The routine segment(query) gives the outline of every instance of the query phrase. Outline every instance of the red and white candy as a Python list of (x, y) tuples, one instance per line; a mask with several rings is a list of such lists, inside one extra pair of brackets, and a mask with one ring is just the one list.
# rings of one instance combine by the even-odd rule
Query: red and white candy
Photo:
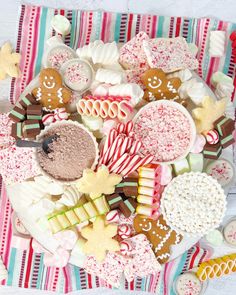
[(65, 108), (58, 108), (54, 110), (54, 117), (55, 121), (67, 120), (68, 118), (68, 113), (67, 113)]
[(120, 219), (119, 213), (118, 210), (113, 210), (109, 212), (108, 212), (106, 216), (106, 219), (108, 223), (118, 223)]
[(132, 246), (131, 242), (127, 241), (122, 241), (120, 244), (120, 251), (122, 255), (128, 256), (130, 255), (132, 250), (133, 250), (133, 246)]
[(118, 234), (122, 239), (126, 239), (130, 237), (132, 232), (132, 230), (130, 226), (126, 224), (123, 224), (119, 226), (118, 229)]
[(213, 145), (214, 144), (218, 143), (219, 141), (219, 135), (217, 131), (215, 130), (212, 130), (208, 131), (208, 132), (206, 136), (206, 139), (208, 143)]

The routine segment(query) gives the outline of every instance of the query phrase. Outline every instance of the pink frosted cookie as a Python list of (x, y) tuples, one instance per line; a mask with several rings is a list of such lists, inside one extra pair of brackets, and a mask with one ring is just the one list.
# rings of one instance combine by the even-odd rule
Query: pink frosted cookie
[(148, 41), (149, 39), (148, 35), (144, 32), (140, 32), (128, 42), (124, 44), (120, 50), (120, 54), (119, 61), (124, 67), (128, 69), (143, 68), (147, 69), (149, 68), (146, 55), (143, 49), (143, 42), (144, 40)]
[(151, 102), (140, 110), (134, 119), (134, 136), (136, 140), (141, 142), (142, 144), (140, 151), (144, 156), (153, 155), (156, 162), (165, 163), (172, 162), (178, 159), (182, 159), (187, 155), (193, 144), (195, 139), (196, 133), (195, 125), (189, 113), (184, 107), (177, 103), (167, 100), (163, 101)]
[(236, 247), (236, 220), (235, 218), (233, 219), (227, 223), (225, 227), (224, 228), (223, 232), (225, 240), (229, 245)]
[(7, 112), (6, 114), (0, 114), (0, 151), (14, 144), (15, 140), (14, 139), (11, 135), (11, 131), (12, 121), (8, 116)]
[(200, 295), (203, 287), (202, 288), (202, 284), (195, 274), (192, 272), (186, 272), (178, 277), (175, 284), (176, 293), (179, 295)]
[(4, 150), (0, 151), (0, 162), (1, 164), (0, 169), (0, 173), (2, 176), (4, 182), (9, 185), (15, 182), (20, 182), (28, 178), (31, 178), (41, 173), (36, 162), (34, 158), (34, 148), (19, 148), (14, 145)]
[(177, 70), (188, 69), (193, 70), (198, 68), (198, 62), (189, 49), (188, 45), (186, 41), (183, 37), (179, 37), (175, 38), (166, 39), (160, 38), (148, 40), (144, 40), (143, 45), (144, 50), (147, 56), (148, 63), (151, 68), (161, 68), (165, 72), (172, 72)]
[(210, 175), (218, 181), (223, 187), (228, 185), (232, 180), (234, 177), (234, 168), (232, 164), (228, 161), (224, 159), (219, 159), (209, 164), (206, 169), (206, 173)]

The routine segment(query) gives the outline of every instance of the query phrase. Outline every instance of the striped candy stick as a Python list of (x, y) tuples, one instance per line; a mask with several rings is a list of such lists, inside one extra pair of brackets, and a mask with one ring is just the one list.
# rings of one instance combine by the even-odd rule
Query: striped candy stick
[(116, 129), (118, 132), (118, 134), (124, 133), (125, 129), (125, 124), (123, 123), (119, 123), (116, 128)]
[(133, 129), (133, 125), (134, 127), (133, 121), (128, 121), (125, 125), (125, 130), (124, 132), (126, 135), (130, 135), (129, 134)]
[(118, 174), (122, 174), (125, 169), (131, 165), (133, 165), (138, 161), (140, 157), (137, 155), (129, 155), (129, 159), (122, 164), (119, 168), (117, 172)]
[(123, 164), (129, 157), (130, 156), (126, 153), (125, 152), (122, 156), (115, 161), (112, 162), (107, 166), (110, 172), (115, 172), (117, 168)]
[(109, 133), (105, 140), (103, 148), (101, 150), (100, 157), (102, 157), (106, 152), (114, 141), (115, 139), (118, 135), (118, 133), (116, 129), (112, 129)]
[(135, 141), (132, 145), (129, 152), (131, 154), (136, 154), (140, 149), (142, 145), (142, 143), (141, 142)]
[(126, 137), (125, 137), (123, 142), (121, 146), (116, 150), (113, 156), (110, 161), (112, 162), (115, 161), (121, 157), (124, 153), (128, 152), (130, 148), (132, 145), (133, 139)]
[(123, 177), (127, 176), (129, 174), (134, 171), (135, 171), (141, 166), (148, 164), (153, 160), (154, 156), (150, 155), (149, 155), (142, 158), (139, 157), (138, 162), (137, 160), (134, 164), (130, 164), (127, 168), (123, 170), (121, 174), (122, 174)]
[(107, 165), (109, 161), (112, 157), (117, 149), (120, 147), (124, 140), (122, 137), (118, 136), (117, 136), (112, 144), (105, 154), (103, 156), (101, 159), (101, 164)]

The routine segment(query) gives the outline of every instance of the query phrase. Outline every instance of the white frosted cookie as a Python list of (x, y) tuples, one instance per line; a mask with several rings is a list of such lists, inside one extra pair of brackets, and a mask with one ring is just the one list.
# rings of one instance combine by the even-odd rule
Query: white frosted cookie
[(236, 219), (231, 220), (228, 224), (227, 222), (227, 224), (224, 228), (223, 232), (224, 236), (226, 242), (232, 246), (236, 247)]
[(195, 274), (191, 272), (186, 272), (178, 277), (175, 285), (176, 289), (177, 295), (197, 295), (201, 294), (202, 288), (202, 284)]

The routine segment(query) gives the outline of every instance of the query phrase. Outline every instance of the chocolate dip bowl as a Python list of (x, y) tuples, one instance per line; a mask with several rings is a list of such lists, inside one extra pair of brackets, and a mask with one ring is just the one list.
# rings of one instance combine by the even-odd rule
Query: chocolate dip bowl
[(66, 183), (72, 183), (82, 177), (83, 170), (87, 168), (95, 169), (98, 159), (98, 145), (94, 136), (82, 125), (77, 122), (69, 120), (63, 120), (65, 121), (56, 122), (51, 124), (47, 127), (37, 136), (37, 140), (40, 141), (45, 138), (55, 134), (59, 136), (50, 146), (51, 151), (48, 155), (41, 149), (36, 149), (35, 156), (40, 169), (41, 169), (42, 173), (55, 181)]

